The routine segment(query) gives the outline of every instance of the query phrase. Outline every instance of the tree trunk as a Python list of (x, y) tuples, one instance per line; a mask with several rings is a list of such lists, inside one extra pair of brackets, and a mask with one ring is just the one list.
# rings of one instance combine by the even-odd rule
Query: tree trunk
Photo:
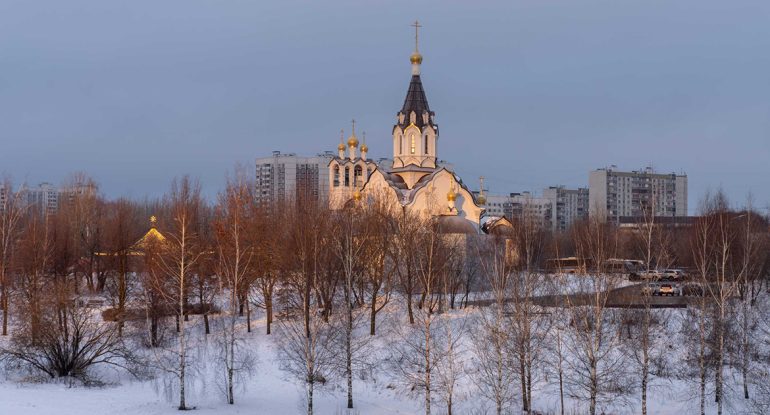
[(234, 396), (233, 375), (234, 369), (231, 367), (227, 369), (228, 375), (228, 403), (232, 405), (233, 403), (234, 405)]
[(271, 334), (271, 327), (273, 319), (273, 306), (272, 295), (267, 294), (269, 295), (265, 295), (266, 320), (266, 334), (269, 335)]
[(119, 260), (120, 265), (118, 287), (118, 312), (117, 316), (118, 320), (118, 335), (122, 338), (124, 326), (124, 317), (127, 295), (127, 280), (126, 276), (127, 272), (127, 267), (126, 260), (121, 252), (121, 256)]
[(371, 302), (370, 319), (370, 335), (374, 337), (376, 330), (376, 318), (377, 308), (376, 310), (377, 293), (373, 291), (372, 296)]
[(246, 294), (246, 311), (247, 331), (250, 334), (252, 330), (251, 325), (251, 312), (249, 298), (248, 294)]
[(596, 410), (598, 390), (598, 379), (596, 363), (592, 358), (591, 365), (590, 382), (590, 415), (596, 415)]
[(527, 395), (526, 382), (525, 365), (523, 356), (522, 355), (521, 347), (520, 346), (519, 357), (520, 363), (519, 368), (520, 372), (522, 399), (522, 409), (525, 413), (528, 409)]
[(407, 292), (409, 293), (406, 293), (407, 299), (407, 307), (409, 323), (413, 325), (415, 322), (413, 310), (412, 297), (411, 293)]
[(307, 415), (313, 415), (313, 389), (314, 385), (313, 381), (309, 381), (307, 387), (307, 400), (308, 404), (307, 411)]
[(353, 408), (353, 388), (352, 365), (352, 305), (349, 297), (347, 294), (347, 314), (346, 337), (346, 365), (347, 387), (348, 388), (347, 395), (348, 400), (347, 403), (347, 408)]
[(5, 336), (8, 334), (8, 314), (9, 308), (7, 283), (5, 280), (5, 276), (3, 276), (2, 291), (1, 296), (2, 294), (2, 311), (3, 309), (2, 335)]

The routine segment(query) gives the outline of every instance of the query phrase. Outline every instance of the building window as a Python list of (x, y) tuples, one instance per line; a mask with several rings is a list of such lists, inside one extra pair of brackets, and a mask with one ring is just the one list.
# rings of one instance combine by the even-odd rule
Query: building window
[(428, 149), (428, 136), (426, 135), (424, 139), (424, 154), (429, 154)]
[(350, 186), (350, 176), (349, 172), (350, 172), (349, 168), (345, 168), (345, 173), (344, 184), (346, 187)]
[(354, 185), (359, 188), (362, 184), (362, 180), (363, 172), (362, 167), (359, 165), (354, 167)]
[(411, 154), (415, 154), (416, 148), (415, 136), (413, 133), (411, 136), (411, 149), (410, 149)]
[(340, 170), (339, 166), (334, 166), (333, 171), (333, 185), (334, 187), (338, 187), (340, 184)]

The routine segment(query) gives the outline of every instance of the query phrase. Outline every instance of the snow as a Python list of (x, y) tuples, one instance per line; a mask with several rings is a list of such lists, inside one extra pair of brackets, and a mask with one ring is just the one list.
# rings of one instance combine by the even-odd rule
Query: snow
[[(153, 415), (178, 413), (174, 401), (164, 399), (160, 380), (134, 381), (126, 375), (107, 371), (104, 377), (111, 385), (102, 387), (71, 386), (61, 383), (20, 383), (20, 374), (7, 369), (4, 380), (0, 380), (0, 414), (31, 414), (50, 415), (99, 414)], [(212, 370), (203, 370), (197, 381), (199, 385), (188, 400), (188, 404), (196, 408), (195, 414), (281, 414), (306, 413), (304, 387), (281, 369), (278, 355), (277, 334), (265, 335), (265, 320), (256, 320), (253, 326), (253, 332), (247, 335), (248, 347), (256, 353), (258, 362), (255, 372), (236, 396), (234, 405), (228, 405), (217, 386), (216, 375)], [(363, 381), (360, 375), (354, 381), (355, 410), (346, 413), (346, 393), (342, 379), (323, 389), (318, 389), (314, 401), (316, 414), (413, 414), (424, 413), (421, 397), (411, 395), (394, 385), (399, 384), (385, 368), (385, 362), (381, 362)], [(697, 410), (697, 392), (692, 381), (662, 379), (655, 379), (650, 391), (649, 413), (663, 415), (692, 413)], [(373, 344), (373, 356), (386, 356), (393, 341), (398, 341), (397, 332), (407, 326), (403, 311), (391, 306), (384, 311), (378, 322), (380, 333)], [(541, 380), (535, 389), (535, 408), (544, 413), (558, 413), (559, 402), (556, 382), (551, 378), (551, 385), (547, 385)], [(471, 377), (467, 375), (460, 386), (457, 413), (466, 413), (491, 406), (475, 394)], [(601, 408), (607, 414), (631, 414), (639, 412), (638, 396), (630, 396), (623, 402), (614, 402)], [(567, 399), (566, 412), (573, 414), (586, 413), (586, 405)], [(454, 311), (454, 317), (477, 311)], [(709, 400), (709, 413), (713, 413), (713, 394)], [(733, 391), (732, 402), (740, 402), (740, 397)], [(216, 352), (208, 349), (202, 356), (214, 356)], [(731, 413), (737, 413), (742, 407), (727, 409)], [(206, 347), (213, 349), (216, 343), (211, 340)], [(673, 316), (682, 311), (672, 310)], [(442, 412), (434, 407), (434, 413)]]

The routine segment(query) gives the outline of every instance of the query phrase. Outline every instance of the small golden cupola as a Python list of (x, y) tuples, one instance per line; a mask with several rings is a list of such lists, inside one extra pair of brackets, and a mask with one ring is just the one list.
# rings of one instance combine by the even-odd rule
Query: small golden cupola
[(484, 194), (484, 178), (482, 175), (480, 178), (480, 187), (479, 194), (477, 198), (477, 201), (479, 205), (484, 205), (488, 202)]
[(368, 147), (366, 143), (366, 135), (365, 130), (362, 134), (363, 138), (363, 142), (360, 149), (361, 149), (361, 152), (364, 153), (368, 152)]
[(361, 154), (361, 159), (365, 161), (367, 160), (368, 147), (366, 143), (366, 133), (365, 130), (362, 134), (362, 143), (360, 148)]
[(456, 204), (457, 194), (454, 188), (456, 183), (453, 176), (450, 180), (450, 186), (446, 196), (447, 198), (447, 202), (448, 214), (456, 215), (457, 211), (455, 206)]
[(456, 201), (457, 195), (454, 190), (453, 187), (450, 187), (449, 191), (447, 194), (447, 200), (451, 202), (452, 202)]
[(340, 159), (344, 159), (345, 155), (345, 151), (346, 147), (344, 141), (344, 129), (340, 129), (340, 141), (337, 147), (338, 153), (338, 155)]
[(352, 123), (352, 133), (347, 142), (348, 147), (357, 147), (359, 143), (359, 142), (355, 134), (355, 120), (353, 120)]
[(359, 143), (358, 139), (355, 134), (355, 120), (352, 120), (352, 131), (351, 135), (348, 139), (347, 143), (349, 151), (349, 156), (350, 160), (354, 160), (357, 156), (357, 148)]
[(413, 69), (413, 75), (419, 75), (419, 65), (422, 65), (423, 57), (419, 51), (419, 28), (422, 27), (419, 23), (419, 21), (415, 21), (413, 25), (412, 25), (415, 29), (415, 48), (414, 52), (410, 56), (410, 61), (412, 65)]

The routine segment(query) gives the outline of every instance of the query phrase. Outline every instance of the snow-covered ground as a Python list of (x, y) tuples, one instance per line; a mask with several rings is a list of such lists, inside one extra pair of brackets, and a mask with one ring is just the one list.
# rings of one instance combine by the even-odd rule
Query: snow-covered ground
[[(164, 396), (162, 379), (136, 381), (124, 374), (102, 369), (101, 376), (109, 385), (101, 387), (69, 386), (63, 383), (35, 383), (20, 381), (21, 374), (7, 370), (0, 384), (0, 414), (24, 414), (61, 415), (84, 414), (177, 414), (175, 394), (170, 401)], [(236, 396), (234, 405), (228, 405), (219, 387), (218, 376), (210, 363), (216, 352), (216, 342), (207, 340), (199, 349), (200, 369), (187, 403), (196, 408), (196, 413), (215, 414), (283, 414), (306, 413), (305, 392), (303, 386), (280, 368), (277, 334), (265, 335), (264, 320), (256, 320), (252, 334), (247, 335), (246, 344), (255, 354), (258, 360), (253, 376), (245, 381)], [(378, 361), (366, 376), (358, 375), (354, 382), (355, 409), (349, 413), (346, 408), (346, 395), (343, 379), (336, 379), (317, 393), (314, 400), (316, 414), (424, 414), (421, 398), (400, 387), (386, 361)], [(678, 415), (697, 412), (697, 392), (692, 382), (667, 379), (655, 379), (649, 393), (649, 414)], [(399, 332), (406, 326), (404, 312), (394, 307), (382, 313), (379, 325), (382, 334), (377, 336), (372, 348), (371, 356), (384, 357), (399, 338)], [(492, 405), (477, 394), (473, 383), (468, 376), (461, 381), (454, 413), (473, 414), (492, 413)], [(541, 377), (533, 393), (535, 397), (534, 408), (543, 413), (559, 414), (559, 397), (555, 379), (551, 378), (548, 383)], [(636, 393), (620, 401), (603, 404), (601, 409), (606, 414), (639, 414), (639, 401)], [(587, 414), (586, 403), (566, 399), (566, 414)], [(740, 405), (728, 408), (728, 413), (742, 413)], [(432, 413), (445, 413), (438, 402)], [(463, 313), (474, 314), (475, 310), (454, 312), (461, 318)], [(680, 310), (673, 310), (670, 319), (675, 319)], [(713, 395), (709, 398), (710, 412), (713, 408)], [(736, 396), (731, 401), (740, 403), (740, 398)]]

